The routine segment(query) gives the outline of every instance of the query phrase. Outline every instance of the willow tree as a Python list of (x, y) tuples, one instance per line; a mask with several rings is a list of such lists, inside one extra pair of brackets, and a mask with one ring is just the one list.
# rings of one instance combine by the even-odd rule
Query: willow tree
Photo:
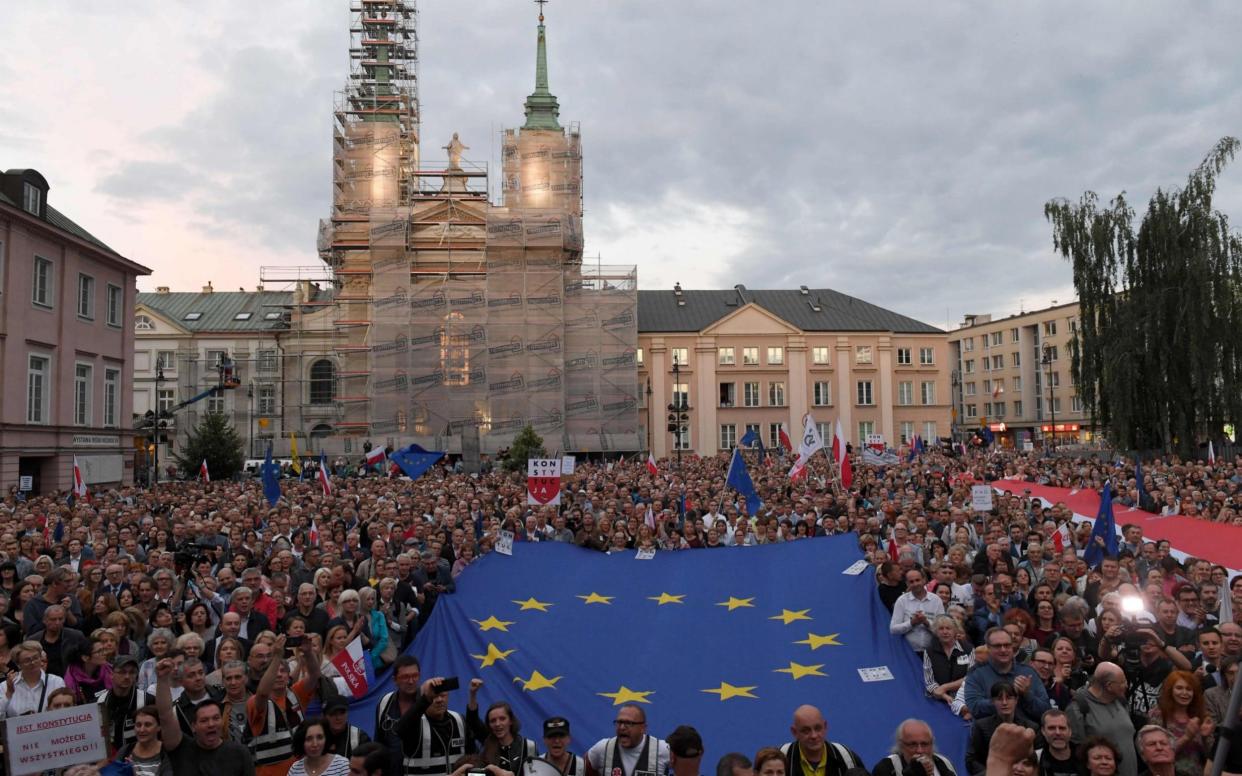
[(1212, 207), (1218, 176), (1239, 149), (1239, 140), (1227, 136), (1220, 140), (1179, 190), (1156, 190), (1136, 228), (1136, 214), (1122, 192), (1102, 208), (1097, 194), (1087, 191), (1077, 203), (1056, 199), (1045, 204), (1045, 215), (1053, 227), (1054, 248), (1073, 264), (1073, 280), (1081, 308), (1078, 337), (1071, 347), (1073, 376), (1082, 400), (1092, 417), (1120, 447), (1186, 453), (1202, 440), (1219, 435), (1225, 424), (1242, 421), (1242, 238), (1231, 230), (1227, 216)]

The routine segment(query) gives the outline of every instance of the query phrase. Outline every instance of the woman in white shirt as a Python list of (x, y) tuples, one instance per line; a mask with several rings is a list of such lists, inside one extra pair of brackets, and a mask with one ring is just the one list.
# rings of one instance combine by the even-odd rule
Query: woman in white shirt
[(20, 644), (14, 651), (19, 671), (10, 673), (6, 680), (0, 700), (0, 718), (13, 717), (47, 710), (48, 697), (53, 691), (66, 687), (61, 676), (47, 674), (45, 670), (46, 658), (41, 645), (36, 641), (27, 641)]

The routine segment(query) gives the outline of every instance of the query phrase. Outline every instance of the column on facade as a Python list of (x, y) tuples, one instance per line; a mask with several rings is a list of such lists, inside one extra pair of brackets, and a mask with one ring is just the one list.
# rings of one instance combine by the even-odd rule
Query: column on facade
[(789, 390), (788, 394), (789, 416), (786, 420), (786, 427), (791, 439), (796, 438), (802, 429), (802, 419), (808, 408), (808, 389), (807, 348), (805, 336), (798, 334), (787, 337), (786, 346)]
[(896, 447), (898, 442), (895, 432), (893, 413), (893, 351), (891, 338), (887, 336), (881, 336), (878, 341), (877, 348), (879, 375), (878, 395), (880, 411), (880, 426), (879, 431), (884, 437), (886, 444)]
[(705, 337), (696, 342), (694, 349), (695, 390), (692, 394), (693, 416), (696, 432), (692, 441), (697, 454), (710, 457), (716, 453), (719, 443), (719, 431), (717, 423), (718, 388), (716, 384), (716, 368), (717, 354), (715, 338)]
[(837, 385), (836, 394), (837, 418), (840, 422), (844, 434), (847, 441), (853, 438), (854, 433), (852, 425), (852, 408), (855, 396), (851, 382), (852, 349), (847, 336), (838, 336), (835, 348)]
[(651, 411), (652, 433), (652, 452), (657, 459), (665, 457), (669, 454), (671, 436), (667, 430), (666, 407), (671, 401), (671, 378), (669, 372), (669, 356), (667, 346), (663, 338), (653, 338), (650, 344), (650, 352), (648, 356), (649, 373), (652, 381)]

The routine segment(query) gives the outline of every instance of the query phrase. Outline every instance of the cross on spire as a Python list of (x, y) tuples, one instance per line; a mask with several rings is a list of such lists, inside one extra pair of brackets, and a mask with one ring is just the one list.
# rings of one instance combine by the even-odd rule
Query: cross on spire
[(543, 6), (551, 0), (534, 0), (535, 3), (539, 5), (539, 22), (542, 23), (544, 22)]

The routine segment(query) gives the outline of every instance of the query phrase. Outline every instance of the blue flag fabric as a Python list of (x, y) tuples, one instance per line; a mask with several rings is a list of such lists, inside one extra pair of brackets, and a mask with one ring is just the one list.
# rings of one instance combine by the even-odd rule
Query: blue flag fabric
[[(789, 741), (793, 709), (806, 702), (819, 706), (829, 723), (829, 738), (854, 748), (870, 767), (889, 753), (897, 724), (910, 716), (929, 721), (939, 750), (962, 770), (968, 729), (943, 703), (926, 698), (920, 661), (902, 637), (889, 634), (890, 616), (879, 599), (871, 567), (854, 576), (841, 573), (861, 557), (853, 534), (726, 551), (657, 552), (652, 560), (637, 560), (633, 551), (606, 555), (559, 542), (516, 543), (512, 557), (490, 552), (459, 576), (456, 594), (442, 596), (409, 650), (420, 658), (423, 677), (458, 676), (463, 689), (450, 695), (449, 708), (464, 713), (468, 680), (481, 677), (480, 707), (508, 700), (525, 730), (537, 730), (544, 719), (559, 714), (571, 721), (574, 751), (583, 752), (598, 740), (615, 734), (612, 722), (621, 703), (638, 703), (647, 712), (650, 734), (663, 737), (679, 724), (692, 724), (702, 733), (709, 762), (730, 751), (752, 752)], [(371, 733), (378, 701), (395, 687), (389, 674), (351, 706), (351, 723)], [(892, 678), (865, 682), (858, 669), (886, 667)]]
[(446, 454), (441, 451), (428, 451), (416, 444), (410, 444), (409, 446), (393, 452), (389, 455), (389, 460), (396, 464), (411, 480), (417, 479)]
[(752, 516), (757, 515), (758, 511), (762, 505), (762, 501), (757, 494), (745, 463), (739, 448), (735, 448), (726, 479), (726, 485), (734, 489), (746, 499), (748, 514)]
[(739, 442), (738, 445), (749, 447), (755, 445), (757, 442), (761, 444), (761, 440), (757, 431), (755, 428), (749, 428)]
[(281, 497), (281, 491), (278, 465), (272, 460), (272, 447), (269, 442), (261, 472), (264, 494), (270, 506), (275, 506)]
[[(1112, 490), (1111, 481), (1107, 481), (1103, 490), (1099, 509), (1094, 524), (1090, 540), (1084, 551), (1083, 558), (1089, 566), (1094, 567), (1098, 565), (1106, 554), (1115, 557), (1118, 552), (1118, 543), (1112, 505)], [(1101, 549), (1096, 537), (1103, 539), (1105, 547)]]
[(1146, 489), (1141, 461), (1136, 458), (1135, 469), (1135, 473), (1137, 492), (1137, 502), (1136, 506), (1141, 509), (1146, 509), (1147, 504), (1150, 503), (1150, 498)]

